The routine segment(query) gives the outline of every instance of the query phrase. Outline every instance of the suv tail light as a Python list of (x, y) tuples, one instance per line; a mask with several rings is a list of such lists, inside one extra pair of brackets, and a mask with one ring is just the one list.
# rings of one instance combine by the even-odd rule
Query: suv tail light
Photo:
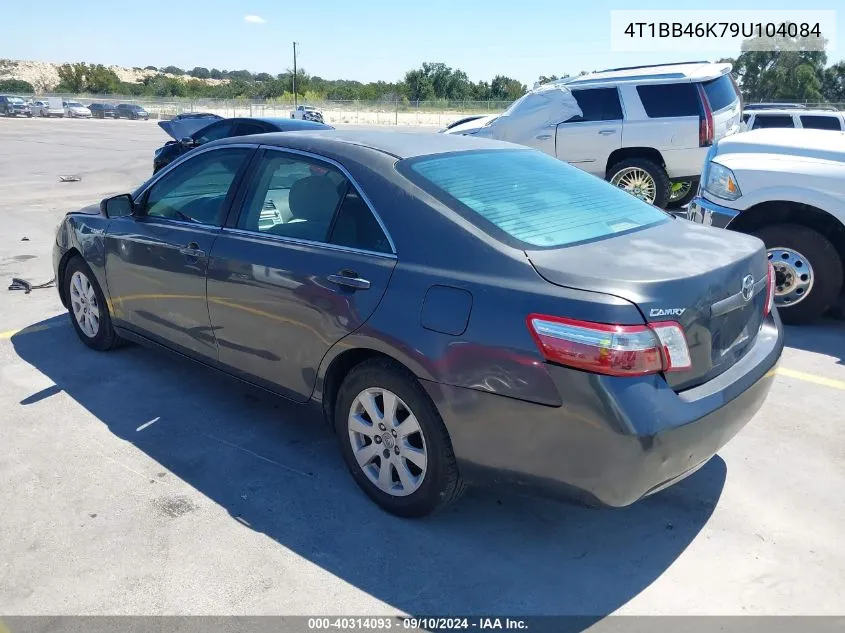
[(539, 349), (546, 360), (590, 372), (614, 376), (638, 376), (670, 371), (682, 371), (691, 368), (691, 360), (683, 329), (677, 322), (658, 322), (645, 325), (623, 325), (596, 323), (539, 314), (532, 314), (527, 317), (527, 325)]
[(767, 279), (767, 294), (764, 306), (764, 317), (768, 316), (771, 312), (774, 305), (775, 283), (775, 271), (770, 261), (768, 264)]
[(700, 147), (708, 147), (713, 145), (715, 138), (714, 119), (713, 121), (712, 109), (703, 86), (701, 83), (697, 83), (697, 89), (702, 107), (702, 111), (700, 115), (699, 128), (699, 143)]

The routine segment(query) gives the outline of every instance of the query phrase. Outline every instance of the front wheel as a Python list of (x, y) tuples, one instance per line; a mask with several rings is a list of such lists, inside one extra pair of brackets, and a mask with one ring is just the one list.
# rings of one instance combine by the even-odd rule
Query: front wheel
[(402, 367), (390, 361), (378, 359), (362, 363), (347, 376), (340, 388), (334, 414), (335, 429), (344, 459), (355, 481), (370, 498), (386, 511), (401, 517), (421, 517), (441, 508), (459, 497), (464, 488), (459, 472), (449, 436), (441, 417), (434, 404), (415, 378)]
[(648, 203), (661, 208), (666, 208), (669, 200), (671, 186), (669, 178), (664, 169), (650, 160), (638, 158), (624, 160), (611, 167), (607, 175), (609, 182)]
[(67, 264), (64, 277), (64, 292), (72, 324), (77, 334), (85, 345), (98, 351), (106, 351), (119, 345), (121, 340), (114, 330), (111, 321), (108, 304), (94, 274), (83, 260), (77, 255)]
[(778, 224), (764, 227), (752, 233), (766, 244), (769, 259), (775, 271), (775, 304), (783, 321), (789, 324), (805, 324), (818, 319), (835, 303), (843, 285), (843, 263), (836, 249), (824, 235), (808, 227), (792, 224)]

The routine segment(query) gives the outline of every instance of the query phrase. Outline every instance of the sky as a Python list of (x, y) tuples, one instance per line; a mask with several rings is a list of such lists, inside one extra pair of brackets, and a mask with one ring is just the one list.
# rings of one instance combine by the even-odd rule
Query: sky
[[(562, 74), (620, 66), (736, 56), (738, 49), (697, 54), (688, 52), (613, 52), (610, 43), (610, 11), (616, 9), (658, 10), (679, 8), (680, 2), (575, 2), (540, 0), (525, 2), (494, 0), (345, 0), (205, 0), (201, 2), (146, 0), (139, 2), (41, 0), (18, 3), (0, 0), (6, 6), (0, 28), (0, 57), (53, 62), (77, 61), (125, 66), (174, 65), (188, 70), (196, 66), (277, 74), (292, 67), (292, 41), (298, 41), (298, 65), (311, 74), (330, 79), (399, 81), (405, 72), (427, 61), (440, 61), (465, 71), (473, 81), (490, 80), (495, 74), (504, 74), (530, 85), (541, 75)], [(796, 8), (796, 0), (733, 0), (728, 2), (710, 1), (707, 9), (755, 9), (765, 18), (767, 11)], [(837, 10), (836, 27), (843, 40), (835, 50), (828, 50), (829, 63), (845, 59), (845, 4), (824, 0), (806, 8)]]

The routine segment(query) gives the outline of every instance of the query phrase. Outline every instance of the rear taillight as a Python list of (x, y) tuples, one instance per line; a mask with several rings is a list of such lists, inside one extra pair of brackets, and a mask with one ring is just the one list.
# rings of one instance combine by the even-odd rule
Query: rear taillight
[(682, 327), (677, 322), (662, 322), (645, 325), (623, 325), (596, 323), (533, 313), (527, 317), (528, 328), (546, 360), (586, 371), (615, 376), (638, 376), (668, 371), (680, 371), (690, 368), (691, 364), (689, 352)]
[(768, 316), (771, 312), (774, 306), (775, 286), (775, 272), (772, 264), (769, 261), (768, 265), (767, 278), (767, 293), (764, 308), (764, 317)]
[(699, 143), (700, 147), (708, 147), (714, 144), (715, 136), (714, 122), (711, 107), (702, 83), (698, 83), (697, 88), (702, 108), (699, 124)]

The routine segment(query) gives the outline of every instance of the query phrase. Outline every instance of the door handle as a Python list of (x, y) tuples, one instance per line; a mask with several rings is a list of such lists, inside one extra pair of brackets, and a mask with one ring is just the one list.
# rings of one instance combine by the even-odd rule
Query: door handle
[(599, 130), (598, 134), (603, 135), (608, 135), (615, 134), (617, 130), (613, 129), (601, 129), (603, 130)]
[(368, 280), (358, 277), (356, 273), (349, 271), (341, 271), (341, 273), (327, 276), (327, 280), (332, 283), (340, 286), (358, 290), (362, 290), (369, 289), (371, 284)]
[(200, 258), (205, 256), (205, 252), (199, 248), (198, 243), (192, 242), (187, 245), (183, 247), (179, 248), (179, 252), (187, 257), (196, 258)]

